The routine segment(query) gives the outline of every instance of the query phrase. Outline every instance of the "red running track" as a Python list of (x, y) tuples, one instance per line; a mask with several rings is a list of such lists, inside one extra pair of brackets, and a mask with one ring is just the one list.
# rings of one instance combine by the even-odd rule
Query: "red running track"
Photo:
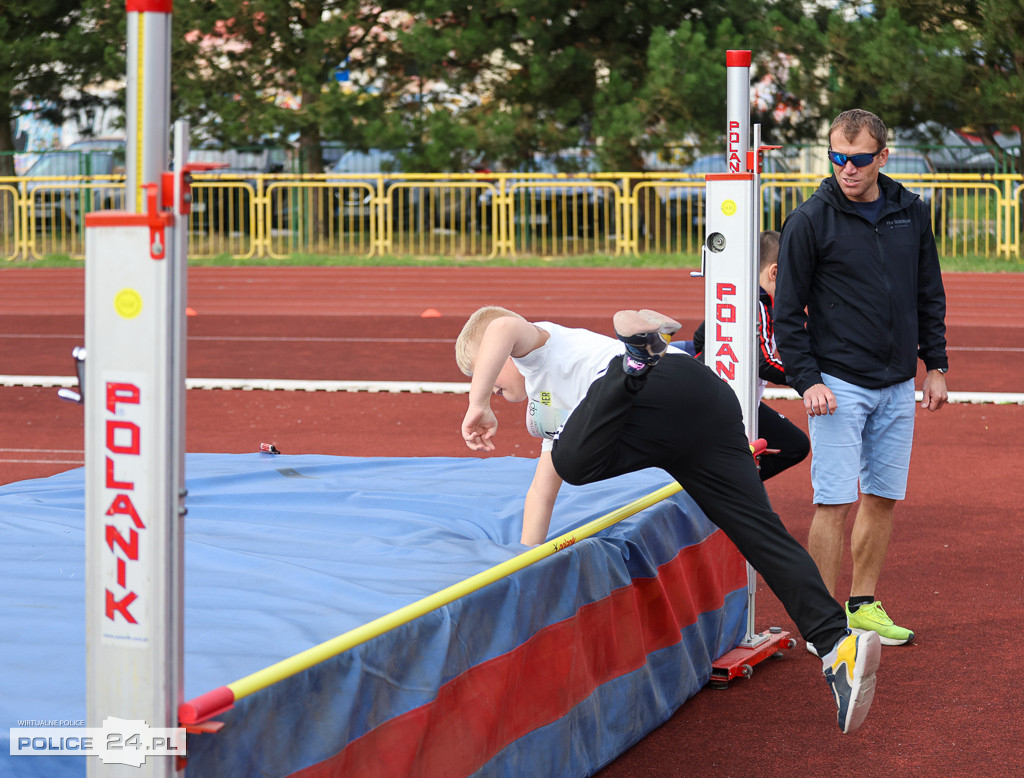
[[(1020, 555), (1024, 540), (1019, 453), (1024, 430), (1024, 407), (1015, 405), (951, 405), (934, 415), (919, 411), (908, 499), (900, 508), (880, 595), (895, 614), (919, 633), (914, 646), (884, 649), (875, 706), (865, 726), (851, 737), (839, 734), (818, 662), (800, 648), (756, 667), (753, 679), (735, 681), (727, 691), (702, 690), (667, 723), (600, 773), (601, 778), (747, 775), (758, 772), (810, 775), (1004, 776), (1020, 773), (1024, 704), (1016, 664), (1024, 603)], [(690, 328), (702, 317), (703, 286), (688, 271), (469, 268), (199, 268), (190, 270), (188, 369), (190, 377), (464, 381), (452, 362), (452, 343), (466, 315), (482, 303), (501, 303), (535, 319), (549, 319), (609, 331), (611, 313), (620, 308), (652, 307), (674, 315)], [(471, 456), (458, 435), (465, 395), (195, 390), (188, 393), (187, 446), (190, 452), (252, 452), (264, 441), (275, 442), (283, 452), (368, 456)], [(952, 391), (1024, 392), (1024, 275), (946, 275)], [(0, 375), (71, 375), (70, 349), (82, 342), (83, 271), (0, 268)], [(82, 462), (81, 408), (57, 400), (54, 388), (0, 387), (0, 483), (58, 473)], [(768, 483), (774, 505), (797, 539), (805, 540), (812, 510), (806, 462)], [(502, 405), (497, 455), (535, 456), (539, 446), (523, 430), (521, 408)], [(772, 594), (760, 586), (757, 601), (759, 626), (793, 627)], [(802, 408), (796, 401), (778, 401), (777, 408), (803, 425)], [(428, 307), (441, 312), (439, 318), (420, 318)]]

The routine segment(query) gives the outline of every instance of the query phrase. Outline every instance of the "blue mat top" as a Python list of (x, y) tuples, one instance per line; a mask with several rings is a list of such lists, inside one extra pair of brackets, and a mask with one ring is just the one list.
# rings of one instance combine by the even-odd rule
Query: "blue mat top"
[[(188, 699), (249, 674), (413, 602), (525, 551), (518, 541), (523, 500), (536, 463), (526, 458), (357, 458), (353, 457), (189, 454), (186, 459), (187, 502), (186, 555), (185, 695)], [(80, 720), (85, 718), (84, 519), (84, 468), (51, 477), (0, 486), (0, 583), (3, 629), (0, 640), (0, 729), (18, 726), (20, 720)], [(667, 475), (651, 470), (588, 486), (562, 488), (549, 537), (555, 537), (667, 484)], [(627, 534), (636, 517), (602, 532), (605, 539)], [(708, 530), (698, 525), (693, 542)]]

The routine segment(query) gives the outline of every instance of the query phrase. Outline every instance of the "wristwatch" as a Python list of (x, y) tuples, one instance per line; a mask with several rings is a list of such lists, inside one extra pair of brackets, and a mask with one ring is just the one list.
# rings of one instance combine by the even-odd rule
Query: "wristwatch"
[(942, 368), (941, 366), (940, 368), (936, 368), (940, 373), (945, 374), (948, 372), (948, 367)]

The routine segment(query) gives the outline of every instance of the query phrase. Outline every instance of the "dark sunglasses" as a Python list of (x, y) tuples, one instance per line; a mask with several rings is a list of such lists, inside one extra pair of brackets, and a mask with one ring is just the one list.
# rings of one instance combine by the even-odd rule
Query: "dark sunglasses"
[(860, 168), (871, 164), (875, 157), (883, 151), (884, 147), (873, 153), (863, 153), (848, 155), (834, 151), (830, 148), (827, 153), (830, 160), (833, 164), (844, 167), (848, 161), (853, 163), (854, 166)]

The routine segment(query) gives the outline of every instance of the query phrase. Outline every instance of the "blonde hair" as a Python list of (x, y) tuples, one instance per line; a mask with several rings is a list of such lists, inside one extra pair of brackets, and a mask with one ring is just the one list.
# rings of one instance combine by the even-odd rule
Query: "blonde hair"
[(486, 328), (493, 320), (503, 317), (525, 318), (515, 312), (499, 306), (485, 306), (480, 308), (471, 315), (465, 324), (455, 343), (455, 355), (459, 369), (467, 376), (472, 376), (478, 347)]

